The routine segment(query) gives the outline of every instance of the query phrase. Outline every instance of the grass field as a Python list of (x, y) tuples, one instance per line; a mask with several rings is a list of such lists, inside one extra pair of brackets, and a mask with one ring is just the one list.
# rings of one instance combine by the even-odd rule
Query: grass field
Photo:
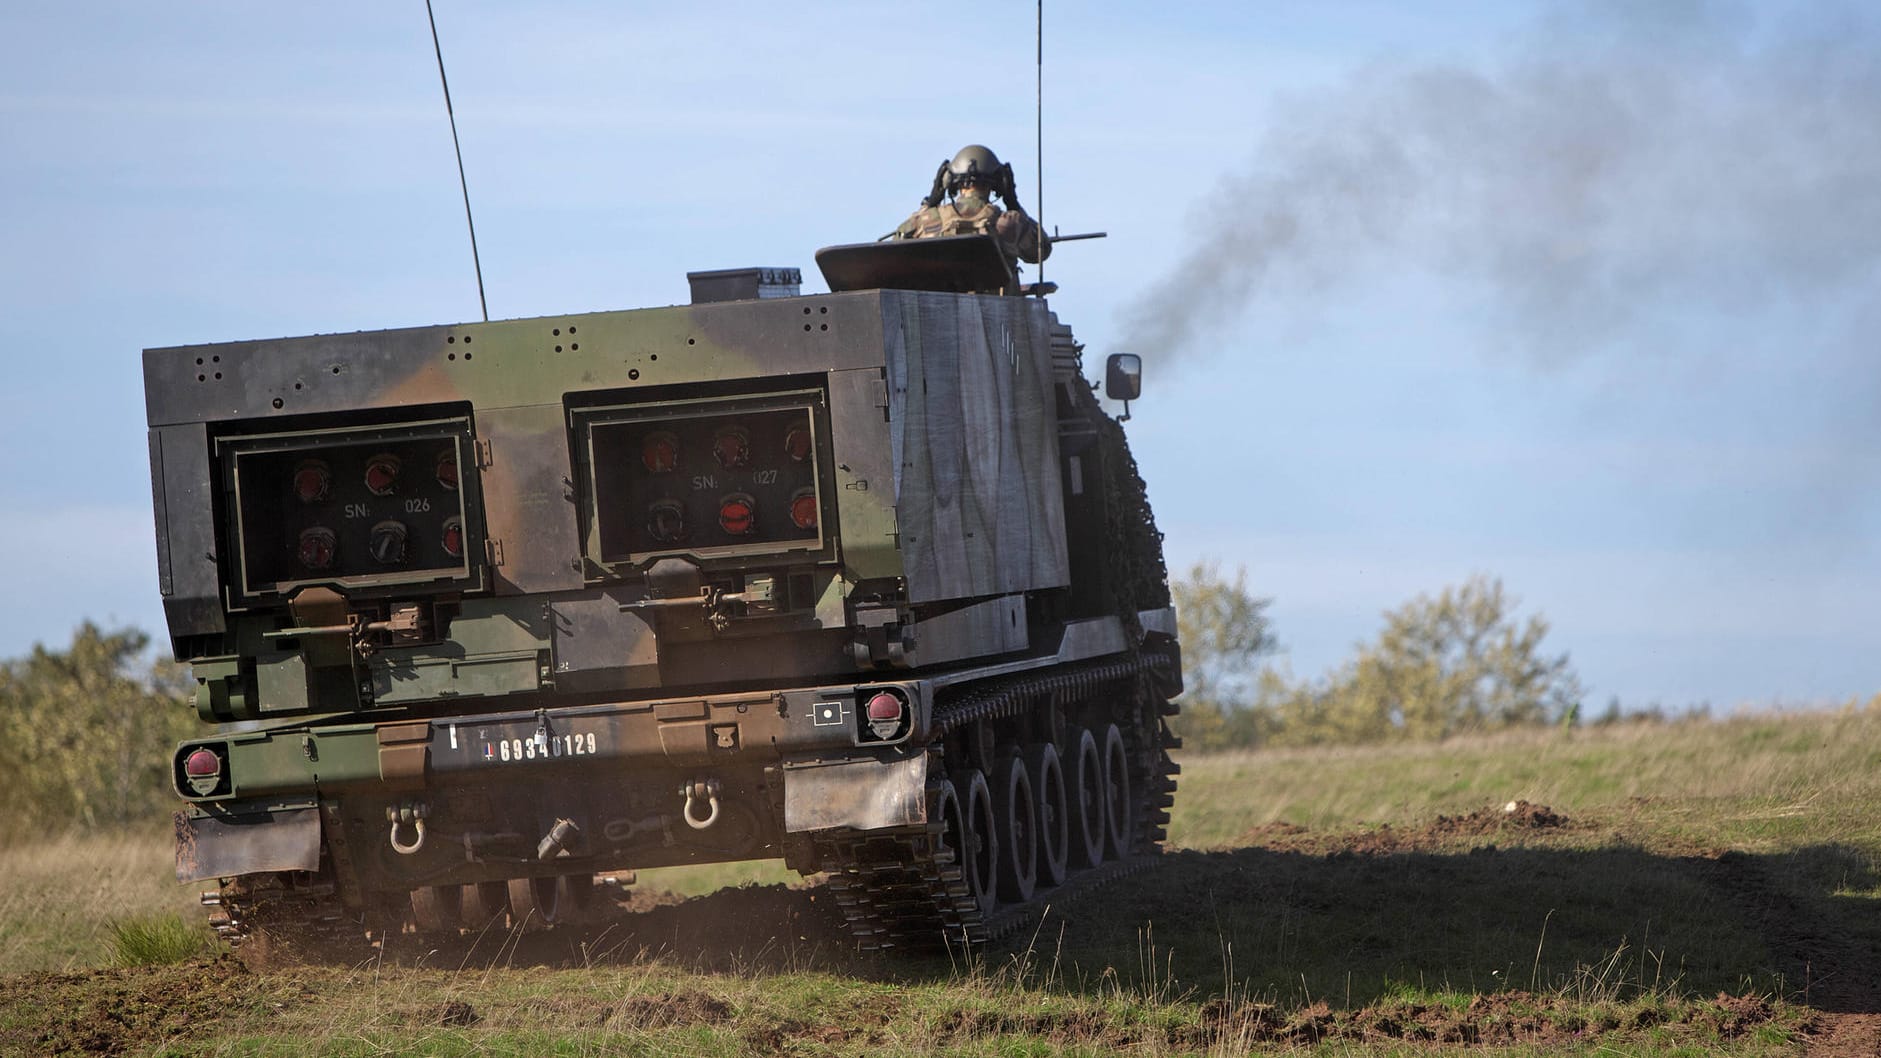
[(1459, 1045), (1525, 1054), (1870, 1054), (1881, 1034), (1881, 716), (1858, 712), (1527, 732), (1425, 745), (1187, 756), (1164, 863), (1050, 910), (1033, 933), (983, 954), (901, 961), (855, 956), (837, 933), (828, 901), (774, 865), (643, 874), (638, 891), (668, 890), (650, 910), (589, 932), (468, 938), (450, 951), (396, 943), (367, 962), (248, 971), (229, 957), (143, 967), (113, 966), (126, 947), (114, 925), (200, 915), (191, 892), (168, 882), (168, 835), (92, 836), (0, 850), (0, 1053), (230, 1054), (932, 1054), (1423, 1053)]

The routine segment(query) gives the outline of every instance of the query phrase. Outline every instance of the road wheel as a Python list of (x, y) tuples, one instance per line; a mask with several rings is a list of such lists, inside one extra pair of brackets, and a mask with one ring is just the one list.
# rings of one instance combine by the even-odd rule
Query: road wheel
[(464, 924), (472, 930), (480, 931), (493, 926), (500, 929), (508, 907), (507, 887), (501, 881), (464, 884), (460, 890), (461, 917)]
[(1102, 759), (1096, 740), (1088, 729), (1077, 728), (1069, 736), (1070, 749), (1064, 761), (1069, 840), (1068, 866), (1071, 870), (1095, 867), (1103, 862), (1105, 837), (1105, 794)]
[(558, 914), (557, 922), (566, 923), (585, 921), (592, 916), (596, 902), (596, 888), (593, 874), (582, 873), (561, 876), (557, 881), (556, 909)]
[(964, 790), (962, 839), (963, 865), (969, 890), (983, 913), (991, 912), (994, 904), (998, 857), (995, 815), (990, 790), (984, 773), (976, 768), (961, 776), (959, 783)]
[(513, 926), (526, 930), (544, 928), (559, 921), (559, 889), (556, 877), (510, 879), (508, 883), (510, 914)]
[(1050, 886), (1061, 884), (1066, 876), (1069, 840), (1069, 813), (1063, 772), (1056, 749), (1051, 743), (1036, 743), (1026, 749), (1026, 763), (1034, 788), (1037, 824), (1037, 883)]
[(964, 874), (964, 826), (961, 803), (956, 788), (951, 780), (941, 779), (935, 790), (931, 819), (938, 824), (938, 845), (935, 857), (938, 862), (951, 865)]
[(1121, 732), (1113, 723), (1105, 728), (1103, 757), (1104, 761), (1103, 780), (1105, 795), (1105, 843), (1107, 856), (1114, 859), (1123, 859), (1132, 853), (1135, 823), (1128, 755)]
[(1036, 883), (1037, 839), (1036, 807), (1032, 782), (1024, 760), (1016, 751), (1004, 756), (995, 772), (993, 799), (999, 848), (998, 894), (1003, 901), (1021, 903), (1031, 899)]
[(428, 933), (456, 933), (461, 921), (462, 891), (457, 885), (444, 886), (424, 886), (411, 891), (410, 898), (413, 919), (419, 930)]

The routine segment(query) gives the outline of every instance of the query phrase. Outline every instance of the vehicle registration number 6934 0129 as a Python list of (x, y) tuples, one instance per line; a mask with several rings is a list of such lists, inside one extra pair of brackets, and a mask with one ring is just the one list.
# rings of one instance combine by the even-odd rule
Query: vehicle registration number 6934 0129
[(511, 738), (486, 741), (482, 747), (484, 760), (502, 762), (513, 762), (593, 755), (597, 753), (598, 741), (594, 732), (541, 735), (525, 738)]

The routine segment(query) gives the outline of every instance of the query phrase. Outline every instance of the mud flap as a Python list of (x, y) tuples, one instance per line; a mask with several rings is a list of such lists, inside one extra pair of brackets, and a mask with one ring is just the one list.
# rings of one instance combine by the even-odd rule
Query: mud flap
[(871, 830), (926, 823), (927, 754), (919, 753), (904, 759), (883, 761), (872, 758), (834, 763), (786, 763), (784, 775), (784, 818), (786, 831), (792, 833), (839, 828)]
[(262, 872), (292, 870), (313, 871), (318, 869), (321, 828), (318, 808), (310, 806), (212, 816), (193, 817), (182, 810), (174, 814), (177, 881), (184, 883)]

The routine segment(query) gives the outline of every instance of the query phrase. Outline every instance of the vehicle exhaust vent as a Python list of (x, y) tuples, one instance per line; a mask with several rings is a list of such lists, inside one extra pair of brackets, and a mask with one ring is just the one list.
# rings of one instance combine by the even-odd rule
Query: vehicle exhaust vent
[(692, 304), (799, 296), (801, 283), (801, 271), (797, 268), (753, 268), (687, 272)]

